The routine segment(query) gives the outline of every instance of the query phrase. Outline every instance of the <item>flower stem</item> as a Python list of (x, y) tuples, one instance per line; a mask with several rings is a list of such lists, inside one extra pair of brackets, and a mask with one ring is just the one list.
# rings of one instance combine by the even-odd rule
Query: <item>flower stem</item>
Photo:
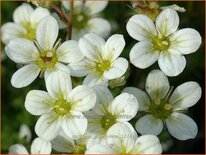
[(51, 4), (50, 7), (55, 10), (55, 11), (63, 22), (67, 22), (67, 17), (66, 16), (60, 8), (55, 4)]
[(73, 22), (72, 24), (73, 18), (73, 10), (74, 6), (73, 8), (74, 4), (74, 0), (70, 0), (70, 12), (69, 17), (68, 30), (68, 40), (71, 40), (72, 36), (72, 26)]

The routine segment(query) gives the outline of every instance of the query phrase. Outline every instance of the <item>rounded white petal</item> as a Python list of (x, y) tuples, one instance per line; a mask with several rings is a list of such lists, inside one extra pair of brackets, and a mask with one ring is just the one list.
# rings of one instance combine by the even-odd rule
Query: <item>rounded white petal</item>
[(151, 36), (155, 36), (157, 34), (155, 26), (152, 20), (148, 17), (144, 15), (135, 15), (131, 17), (128, 22), (126, 26), (127, 31), (131, 37), (139, 41), (148, 40)]
[(139, 68), (144, 69), (150, 66), (157, 61), (159, 56), (159, 52), (154, 50), (151, 43), (147, 41), (143, 41), (136, 43), (131, 50), (129, 56), (130, 56), (130, 60), (133, 65)]
[(19, 133), (19, 137), (18, 135), (19, 139), (23, 139), (27, 141), (29, 143), (31, 141), (32, 135), (31, 131), (28, 125), (24, 124), (23, 123), (20, 127)]
[(38, 120), (35, 126), (35, 131), (38, 136), (43, 139), (49, 141), (55, 138), (58, 134), (61, 126), (60, 126), (61, 124), (59, 123), (62, 123), (60, 119), (55, 113), (51, 112), (50, 113), (42, 115)]
[(36, 57), (35, 59), (34, 54), (38, 54), (38, 50), (37, 49), (33, 43), (33, 42), (26, 39), (21, 38), (19, 38), (10, 41), (5, 48), (6, 53), (8, 57), (12, 60), (17, 63), (22, 63), (22, 64), (31, 62), (36, 61)]
[(40, 138), (35, 138), (32, 143), (31, 146), (31, 154), (50, 154), (52, 150), (52, 147), (50, 142), (48, 141), (46, 141)]
[(175, 112), (167, 119), (166, 118), (166, 123), (168, 130), (171, 135), (179, 140), (183, 140), (194, 139), (196, 137), (198, 130), (196, 123), (195, 124), (194, 120), (187, 116), (187, 115)]
[(155, 118), (151, 115), (146, 115), (142, 117), (136, 122), (135, 127), (137, 131), (143, 135), (144, 134), (149, 134), (158, 135), (162, 132), (163, 128), (163, 123), (161, 119), (157, 119)]
[(38, 9), (37, 7), (31, 15), (30, 18), (30, 23), (33, 24), (31, 25), (35, 27), (43, 18), (49, 15), (50, 15), (50, 14), (49, 10), (44, 8), (38, 7)]
[(83, 85), (80, 85), (78, 86), (71, 91), (69, 95), (69, 101), (73, 103), (71, 107), (71, 110), (74, 111), (80, 111), (82, 112), (87, 111), (94, 107), (94, 106), (96, 102), (96, 95), (93, 89), (87, 86)]
[(139, 106), (139, 111), (147, 111), (149, 107), (150, 101), (150, 99), (148, 95), (143, 91), (137, 88), (133, 87), (126, 87), (122, 92), (128, 93), (134, 95), (136, 98), (138, 102)]
[(138, 103), (136, 98), (131, 94), (125, 93), (123, 93), (121, 94), (114, 99), (112, 103), (111, 103), (109, 107), (110, 107), (109, 111), (111, 111), (111, 113), (115, 116), (117, 116), (117, 121), (128, 121), (132, 119), (137, 113), (138, 109)]
[(113, 61), (118, 58), (121, 53), (122, 52), (124, 48), (126, 43), (125, 42), (123, 35), (117, 34), (113, 35), (112, 35), (107, 41), (105, 45), (104, 52), (102, 56), (107, 60)]
[(110, 34), (111, 30), (111, 26), (109, 22), (109, 21), (106, 20), (102, 18), (92, 18), (88, 21), (87, 25), (88, 23), (88, 28), (87, 26), (88, 32), (93, 32), (99, 35), (104, 38), (105, 38)]
[(146, 90), (149, 95), (152, 99), (155, 99), (160, 98), (160, 99), (164, 98), (169, 90), (170, 86), (169, 87), (169, 82), (167, 77), (164, 73), (159, 70), (152, 70), (148, 75), (146, 81)]
[(159, 137), (157, 137), (153, 135), (142, 135), (144, 136), (140, 136), (135, 143), (135, 144), (131, 150), (131, 152), (129, 153), (134, 154), (161, 154), (162, 152), (162, 147), (158, 138)]
[(170, 8), (166, 9), (165, 9), (157, 16), (156, 21), (156, 27), (159, 33), (160, 32), (162, 35), (163, 36), (168, 36), (176, 31), (179, 25), (179, 17), (176, 11), (172, 9), (168, 9)]
[(176, 76), (183, 72), (184, 69), (186, 65), (186, 61), (185, 57), (180, 54), (170, 53), (165, 52), (161, 52), (160, 55), (159, 60), (158, 58), (158, 63), (160, 68), (166, 75), (171, 77)]
[(28, 65), (27, 65), (21, 68), (14, 73), (11, 79), (11, 83), (13, 87), (18, 88), (26, 87), (27, 86), (33, 82), (35, 80), (39, 74), (40, 70), (39, 66), (38, 66), (35, 64), (30, 64)]
[(89, 13), (89, 14), (93, 15), (98, 13), (104, 10), (106, 7), (108, 3), (108, 1), (96, 1), (92, 0), (94, 1), (86, 1), (85, 3), (85, 7), (88, 9)]
[(80, 61), (84, 57), (79, 48), (78, 42), (76, 41), (70, 40), (65, 42), (58, 48), (56, 53), (58, 57), (58, 61), (65, 63), (72, 63)]
[(83, 85), (86, 85), (92, 87), (96, 85), (103, 85), (107, 86), (108, 84), (108, 80), (104, 79), (105, 78), (96, 73), (90, 73), (90, 75), (89, 73), (85, 79), (84, 78)]
[(200, 46), (201, 45), (202, 39), (199, 33), (199, 32), (194, 29), (188, 28), (184, 28), (186, 29), (181, 29), (174, 34), (170, 39), (171, 43), (171, 49), (172, 49), (179, 52), (183, 54), (188, 54), (196, 52)]
[(111, 80), (114, 79), (118, 78), (122, 76), (126, 73), (128, 66), (128, 61), (124, 58), (119, 58), (113, 62), (110, 67), (110, 69), (105, 71), (104, 74), (105, 79)]
[(43, 50), (46, 51), (52, 50), (55, 42), (57, 38), (59, 29), (58, 24), (55, 18), (51, 16), (48, 16), (44, 18), (40, 21), (36, 31), (36, 38), (38, 43)]
[(40, 115), (45, 114), (51, 110), (52, 109), (52, 105), (55, 101), (55, 100), (51, 98), (47, 92), (39, 90), (31, 90), (27, 95), (25, 101), (25, 107), (27, 111), (33, 115)]
[(61, 71), (56, 71), (49, 74), (49, 75), (46, 79), (46, 87), (49, 94), (52, 98), (57, 99), (67, 99), (69, 96), (69, 94), (72, 89), (72, 85), (70, 76), (65, 72)]
[(85, 35), (79, 40), (79, 45), (80, 49), (84, 56), (92, 60), (92, 61), (99, 62), (97, 61), (101, 60), (102, 54), (102, 49), (105, 43), (104, 39), (100, 37), (96, 34), (92, 33), (89, 33)]
[(95, 145), (94, 145), (88, 149), (85, 153), (86, 154), (115, 154), (115, 152), (109, 145), (97, 144)]
[(30, 22), (30, 17), (33, 12), (33, 8), (28, 4), (27, 3), (23, 3), (23, 4), (16, 8), (13, 14), (13, 19), (15, 23), (19, 23), (22, 24)]
[[(70, 1), (61, 1), (62, 5), (68, 10), (70, 9)], [(74, 1), (74, 7), (82, 7), (83, 5), (83, 1)]]
[(61, 125), (63, 129), (63, 130), (67, 136), (73, 139), (78, 139), (83, 136), (83, 135), (86, 131), (87, 127), (87, 122), (88, 124), (86, 117), (80, 112), (71, 112), (70, 115), (64, 117), (63, 120), (63, 121)]
[(177, 110), (180, 110), (188, 108), (196, 104), (201, 97), (202, 93), (202, 92), (201, 88), (197, 82), (192, 82), (186, 82), (177, 87), (174, 91), (169, 100), (169, 103), (171, 103), (173, 108)]
[(1, 29), (2, 37), (2, 42), (5, 44), (9, 43), (10, 40), (15, 39), (21, 37), (22, 34), (26, 34), (27, 32), (26, 30), (22, 25), (9, 22), (9, 23), (4, 24)]
[(14, 144), (16, 145), (11, 145), (9, 148), (9, 153), (7, 154), (29, 154), (25, 147), (23, 145), (19, 144)]

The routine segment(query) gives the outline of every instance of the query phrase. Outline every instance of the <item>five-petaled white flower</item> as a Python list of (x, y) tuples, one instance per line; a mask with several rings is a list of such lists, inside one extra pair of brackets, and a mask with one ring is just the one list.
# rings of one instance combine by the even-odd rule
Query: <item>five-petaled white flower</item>
[(36, 134), (43, 139), (47, 140), (51, 140), (55, 138), (59, 134), (60, 130), (63, 130), (67, 136), (76, 139), (82, 136), (85, 132), (87, 128), (87, 120), (82, 113), (89, 110), (94, 107), (96, 100), (96, 95), (94, 91), (90, 87), (86, 86), (80, 85), (73, 89), (72, 88), (71, 80), (67, 73), (61, 71), (57, 71), (52, 73), (47, 77), (46, 82), (46, 86), (48, 93), (44, 91), (36, 90), (32, 90), (27, 94), (25, 102), (25, 106), (28, 112), (34, 115), (42, 115), (37, 122), (35, 128)]
[(152, 70), (149, 74), (146, 80), (146, 90), (148, 95), (143, 91), (137, 88), (132, 87), (124, 88), (123, 92), (131, 93), (136, 97), (140, 106), (140, 111), (144, 111), (148, 113), (148, 114), (140, 118), (135, 125), (138, 132), (142, 134), (152, 134), (156, 135), (160, 134), (163, 128), (163, 122), (166, 123), (168, 130), (172, 136), (180, 140), (186, 140), (195, 137), (198, 131), (196, 123), (192, 119), (186, 115), (181, 113), (181, 111), (186, 110), (197, 103), (201, 96), (201, 89), (199, 85), (195, 82), (187, 82), (182, 84), (176, 88), (173, 93), (169, 85), (169, 82), (167, 78), (164, 73), (159, 70)]
[(63, 70), (69, 72), (69, 68), (65, 64), (80, 61), (83, 57), (79, 49), (77, 41), (73, 41), (71, 40), (67, 41), (60, 45), (60, 40), (55, 44), (58, 35), (58, 31), (59, 31), (57, 22), (54, 17), (48, 16), (41, 20), (37, 28), (36, 33), (36, 38), (37, 40), (33, 42), (29, 40), (20, 38), (16, 39), (10, 41), (5, 48), (7, 54), (10, 59), (17, 63), (26, 65), (20, 69), (12, 75), (11, 83), (14, 87), (19, 88), (24, 87), (28, 85), (36, 79), (39, 74), (45, 76), (45, 79), (48, 75), (48, 74), (55, 70)]
[(123, 93), (118, 96), (114, 98), (113, 96), (107, 87), (103, 86), (96, 86), (92, 88), (95, 90), (97, 97), (97, 101), (94, 108), (86, 113), (85, 114), (88, 120), (88, 127), (87, 131), (92, 134), (93, 134), (96, 139), (100, 139), (101, 142), (104, 143), (105, 136), (111, 129), (112, 131), (113, 125), (114, 125), (119, 122), (122, 122), (127, 125), (131, 128), (133, 128), (129, 122), (128, 124), (128, 121), (135, 117), (136, 114), (138, 110), (138, 103), (136, 99), (133, 95), (127, 93)]
[(16, 8), (14, 12), (13, 17), (14, 23), (10, 22), (3, 25), (1, 30), (2, 34), (2, 41), (5, 45), (6, 44), (11, 40), (17, 38), (25, 38), (30, 40), (34, 40), (36, 38), (36, 34), (35, 32), (38, 25), (41, 20), (42, 19), (47, 16), (51, 14), (49, 12), (47, 9), (39, 7), (34, 10), (29, 4), (23, 3), (23, 4)]
[[(84, 1), (86, 2), (80, 1), (75, 1), (74, 4), (74, 8), (73, 25), (73, 30), (72, 35), (73, 39), (77, 39), (89, 32), (93, 32), (98, 34), (103, 37), (107, 37), (109, 34), (111, 30), (111, 26), (109, 22), (106, 20), (100, 17), (97, 17), (98, 13), (99, 13), (105, 9), (108, 3), (108, 1)], [(62, 1), (63, 6), (68, 10), (70, 9), (70, 2), (68, 1)]]
[(79, 46), (81, 51), (85, 57), (80, 62), (74, 63), (69, 65), (71, 73), (71, 75), (78, 77), (84, 76), (88, 76), (84, 79), (83, 84), (92, 86), (102, 84), (108, 84), (108, 80), (116, 79), (124, 75), (128, 67), (128, 62), (125, 58), (119, 57), (119, 56), (123, 50), (125, 45), (125, 41), (122, 35), (117, 34), (113, 35), (105, 42), (105, 40), (97, 35), (93, 33), (90, 33), (83, 36), (79, 41)]
[(86, 154), (161, 154), (162, 152), (162, 148), (158, 138), (156, 136), (152, 135), (145, 135), (138, 137), (136, 133), (136, 132), (131, 131), (131, 128), (130, 128), (126, 125), (122, 123), (117, 123), (119, 124), (115, 124), (113, 128), (108, 132), (107, 137), (107, 144), (97, 144), (90, 148), (86, 151)]
[[(32, 143), (31, 146), (31, 151), (30, 149), (31, 154), (50, 154), (52, 150), (52, 147), (50, 142), (48, 141), (46, 141), (38, 137), (39, 138), (35, 138)], [(25, 147), (23, 145), (19, 144), (17, 144), (10, 146), (8, 155), (9, 154), (29, 154), (29, 153)]]
[(199, 47), (201, 43), (201, 37), (199, 33), (195, 30), (190, 28), (186, 28), (178, 30), (179, 21), (179, 17), (176, 11), (172, 9), (165, 9), (160, 13), (156, 19), (156, 27), (151, 19), (144, 15), (135, 15), (131, 17), (127, 24), (127, 30), (130, 36), (139, 41), (131, 50), (130, 55), (130, 60), (132, 64), (139, 68), (143, 69), (148, 67), (158, 60), (159, 68), (168, 76), (176, 76), (180, 74), (184, 69), (186, 65), (186, 60), (183, 54), (189, 54), (195, 52)]

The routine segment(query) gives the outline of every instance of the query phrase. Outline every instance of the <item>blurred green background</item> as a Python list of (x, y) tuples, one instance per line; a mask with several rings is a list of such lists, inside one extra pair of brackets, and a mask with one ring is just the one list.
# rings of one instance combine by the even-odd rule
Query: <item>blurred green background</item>
[[(203, 91), (201, 99), (196, 105), (189, 109), (189, 115), (194, 119), (198, 126), (199, 131), (195, 139), (184, 141), (179, 141), (171, 137), (166, 131), (159, 135), (160, 141), (169, 143), (172, 146), (164, 153), (204, 153), (205, 139), (205, 88), (205, 49), (205, 1), (185, 2), (164, 2), (160, 1), (158, 5), (163, 6), (173, 4), (177, 4), (186, 9), (186, 13), (178, 13), (180, 17), (180, 24), (179, 28), (188, 28), (186, 27), (194, 28), (199, 31), (202, 37), (202, 44), (199, 50), (195, 53), (186, 56), (187, 64), (182, 74), (173, 78), (169, 78), (170, 84), (176, 87), (181, 84), (188, 81), (195, 81), (199, 83)], [(25, 88), (18, 89), (11, 87), (10, 80), (13, 74), (20, 66), (8, 59), (4, 52), (4, 46), (2, 43), (2, 59), (1, 57), (2, 65), (2, 84), (1, 88), (2, 92), (2, 98), (1, 103), (2, 111), (1, 120), (2, 124), (1, 135), (1, 139), (2, 153), (7, 153), (10, 145), (20, 143), (26, 146), (30, 151), (30, 144), (24, 140), (18, 138), (19, 129), (21, 124), (27, 124), (32, 131), (33, 138), (37, 137), (36, 136), (33, 129), (37, 119), (37, 117), (31, 115), (25, 110), (24, 105), (25, 97), (29, 90), (34, 89), (40, 89), (45, 90), (44, 80), (39, 78), (37, 79), (30, 85)], [(119, 33), (124, 35), (126, 42), (126, 46), (122, 55), (127, 58), (131, 47), (137, 42), (130, 37), (126, 31), (126, 24), (128, 20), (134, 12), (127, 6), (132, 4), (129, 2), (109, 2), (109, 4), (103, 13), (104, 17), (113, 23), (113, 26), (117, 28), (113, 30), (112, 34)], [(156, 62), (156, 64), (144, 70), (138, 69), (131, 65), (130, 68), (130, 73), (125, 86), (135, 86), (144, 89), (145, 80), (148, 73), (153, 69), (159, 68)], [(13, 20), (12, 18), (13, 12), (17, 6), (18, 6), (23, 2), (1, 2), (1, 14), (2, 24), (6, 23)], [(116, 94), (120, 92), (121, 88), (115, 88), (111, 90)], [(65, 38), (63, 31), (61, 37)], [(136, 119), (130, 122), (135, 123)]]

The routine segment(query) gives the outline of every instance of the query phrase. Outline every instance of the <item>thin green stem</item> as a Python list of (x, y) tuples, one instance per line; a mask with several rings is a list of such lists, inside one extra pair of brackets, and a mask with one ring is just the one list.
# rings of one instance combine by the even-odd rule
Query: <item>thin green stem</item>
[(70, 0), (70, 10), (69, 17), (68, 30), (68, 40), (71, 40), (72, 36), (72, 31), (73, 17), (73, 12), (74, 4), (74, 0)]

